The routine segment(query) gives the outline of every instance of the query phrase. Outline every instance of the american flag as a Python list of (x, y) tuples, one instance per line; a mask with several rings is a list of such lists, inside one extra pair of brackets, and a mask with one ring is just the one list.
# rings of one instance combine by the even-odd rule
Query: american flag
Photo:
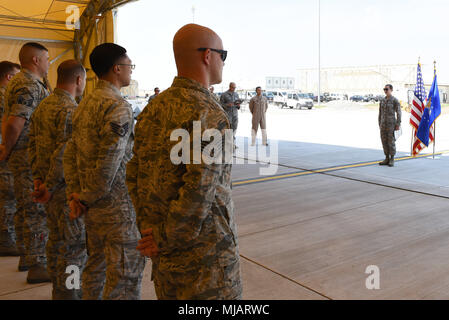
[[(411, 108), (410, 123), (414, 128), (413, 144), (412, 151), (412, 156), (416, 156), (420, 151), (426, 147), (426, 146), (417, 139), (417, 133), (420, 121), (421, 121), (423, 111), (425, 107), (426, 94), (423, 81), (420, 62), (418, 63), (417, 72), (417, 83), (415, 89)], [(432, 124), (429, 137), (431, 143), (434, 138), (434, 128)]]

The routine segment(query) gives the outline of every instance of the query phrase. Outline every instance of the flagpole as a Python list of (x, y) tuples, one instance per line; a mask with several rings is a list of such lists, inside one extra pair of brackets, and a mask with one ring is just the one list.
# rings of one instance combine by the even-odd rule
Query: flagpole
[[(434, 136), (433, 147), (433, 161), (435, 158), (435, 150), (436, 134), (436, 118), (433, 122), (434, 129), (433, 138)], [(436, 74), (436, 60), (434, 60), (434, 78)]]
[(433, 160), (435, 157), (435, 149), (436, 133), (436, 122), (435, 120), (433, 124), (434, 128), (434, 131), (433, 135), (434, 139), (433, 144)]
[(414, 138), (413, 140), (414, 136), (414, 130), (415, 130), (413, 126), (412, 128), (411, 143), (411, 156), (413, 156), (413, 146)]

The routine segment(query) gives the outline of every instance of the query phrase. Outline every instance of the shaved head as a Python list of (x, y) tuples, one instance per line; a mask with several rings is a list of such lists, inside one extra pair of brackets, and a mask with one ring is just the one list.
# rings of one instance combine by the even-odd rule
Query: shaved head
[(178, 75), (182, 76), (182, 74), (193, 75), (201, 77), (208, 76), (209, 82), (206, 88), (213, 84), (221, 83), (221, 72), (224, 64), (219, 54), (210, 50), (198, 51), (199, 48), (217, 49), (222, 51), (223, 45), (221, 38), (212, 30), (206, 27), (195, 24), (187, 24), (177, 31), (173, 40), (173, 47), (175, 59), (178, 71)]

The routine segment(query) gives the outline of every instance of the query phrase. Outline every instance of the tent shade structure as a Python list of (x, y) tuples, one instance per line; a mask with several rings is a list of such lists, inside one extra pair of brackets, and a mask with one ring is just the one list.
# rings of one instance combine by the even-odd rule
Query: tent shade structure
[[(48, 80), (53, 87), (56, 82), (56, 72), (59, 62), (68, 59), (76, 59), (82, 62), (86, 68), (91, 69), (87, 58), (90, 52), (96, 45), (106, 42), (115, 42), (116, 14), (116, 8), (127, 3), (138, 0), (35, 0), (31, 1), (25, 0), (3, 0), (0, 4), (0, 60), (6, 60), (18, 62), (18, 52), (23, 44), (30, 41), (39, 42), (48, 48), (52, 64), (49, 71)], [(96, 78), (92, 71), (88, 71), (88, 80), (85, 92), (90, 92), (95, 84)], [(75, 19), (78, 14), (80, 19)], [(76, 25), (75, 21), (80, 21)]]

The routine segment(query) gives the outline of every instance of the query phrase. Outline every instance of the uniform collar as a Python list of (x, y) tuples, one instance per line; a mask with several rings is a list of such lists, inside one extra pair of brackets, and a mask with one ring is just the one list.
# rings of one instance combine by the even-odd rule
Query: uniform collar
[(188, 89), (195, 90), (199, 91), (209, 96), (211, 96), (211, 94), (209, 90), (205, 88), (198, 82), (192, 79), (187, 78), (183, 77), (177, 77), (179, 76), (175, 77), (173, 83), (172, 82), (172, 87), (176, 87)]
[(97, 83), (96, 88), (103, 89), (109, 89), (113, 91), (115, 93), (120, 96), (122, 96), (120, 90), (111, 83), (109, 81), (103, 80), (100, 79)]
[(24, 75), (26, 77), (33, 80), (38, 81), (46, 90), (47, 88), (47, 87), (44, 83), (41, 78), (40, 78), (29, 70), (23, 67), (22, 67), (21, 71)]
[(55, 88), (53, 92), (55, 95), (67, 97), (69, 100), (75, 104), (76, 104), (76, 100), (75, 99), (70, 93), (63, 89), (59, 88)]

